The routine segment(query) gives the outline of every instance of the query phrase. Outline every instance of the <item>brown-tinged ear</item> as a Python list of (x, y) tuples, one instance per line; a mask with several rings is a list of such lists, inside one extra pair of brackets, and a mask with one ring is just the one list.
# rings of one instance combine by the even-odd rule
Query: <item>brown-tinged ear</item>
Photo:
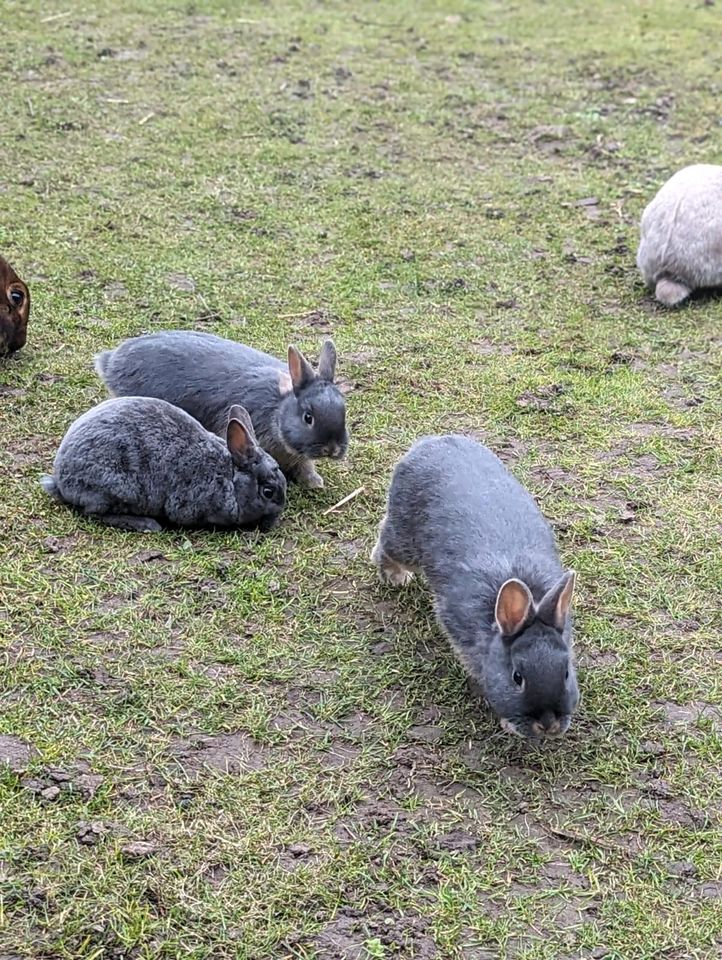
[(315, 379), (316, 375), (311, 365), (297, 348), (293, 346), (289, 346), (288, 351), (288, 365), (294, 392), (297, 394), (300, 390)]
[(562, 577), (542, 598), (537, 611), (538, 618), (543, 622), (561, 631), (564, 627), (570, 610), (576, 575), (573, 570), (569, 570)]
[(496, 603), (495, 614), (496, 622), (503, 636), (512, 637), (520, 631), (528, 620), (533, 607), (533, 597), (528, 587), (521, 581), (517, 579), (509, 579), (503, 584), (498, 593)]
[(13, 286), (20, 290), (24, 296), (23, 303), (18, 308), (18, 312), (22, 320), (27, 323), (30, 311), (30, 293), (26, 284), (23, 281), (19, 280)]
[(233, 418), (228, 421), (226, 437), (228, 449), (234, 459), (243, 459), (249, 456), (255, 448), (255, 443), (251, 432), (245, 424), (237, 419)]
[(236, 420), (243, 424), (254, 443), (258, 443), (251, 417), (246, 408), (241, 405), (237, 404), (231, 407), (228, 414), (228, 420)]
[(324, 380), (331, 382), (334, 380), (337, 358), (337, 354), (334, 342), (330, 338), (323, 343), (319, 360), (318, 371), (319, 377)]

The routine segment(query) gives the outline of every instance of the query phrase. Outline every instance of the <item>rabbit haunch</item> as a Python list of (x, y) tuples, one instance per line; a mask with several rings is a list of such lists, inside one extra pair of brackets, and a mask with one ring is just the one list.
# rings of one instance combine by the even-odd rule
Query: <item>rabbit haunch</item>
[(241, 406), (233, 406), (226, 414), (225, 440), (206, 430), (187, 413), (160, 399), (139, 397), (109, 399), (90, 410), (72, 424), (61, 443), (55, 459), (54, 474), (40, 480), (49, 495), (109, 525), (137, 531), (160, 530), (159, 519), (183, 526), (210, 526), (270, 529), (277, 521), (285, 503), (286, 481), (276, 462), (257, 443), (249, 415)]
[(531, 497), (490, 450), (463, 436), (440, 436), (420, 439), (396, 466), (389, 491), (387, 509), (372, 556), (382, 579), (398, 585), (408, 582), (414, 571), (424, 574), (434, 596), (437, 619), (466, 670), (483, 686), (488, 701), (505, 730), (529, 737), (562, 735), (568, 728), (579, 698), (571, 644), (572, 634), (570, 607), (575, 575), (561, 566), (551, 529)]
[(637, 255), (637, 264), (647, 285), (654, 290), (656, 299), (668, 307), (678, 305), (696, 289), (722, 286), (722, 166), (698, 164), (683, 168), (668, 180), (645, 209), (641, 219), (641, 237)]
[(166, 331), (127, 340), (114, 350), (101, 353), (96, 359), (96, 370), (111, 394), (118, 396), (136, 395), (162, 398), (191, 414), (209, 430), (216, 433), (224, 430), (224, 417), (229, 405), (241, 403), (250, 413), (259, 442), (277, 461), (288, 478), (310, 487), (321, 487), (323, 483), (312, 461), (325, 457), (340, 459), (345, 456), (348, 444), (343, 396), (334, 384), (336, 352), (333, 342), (328, 339), (322, 346), (317, 372), (296, 347), (288, 347), (288, 363), (250, 347), (206, 333), (187, 331)]

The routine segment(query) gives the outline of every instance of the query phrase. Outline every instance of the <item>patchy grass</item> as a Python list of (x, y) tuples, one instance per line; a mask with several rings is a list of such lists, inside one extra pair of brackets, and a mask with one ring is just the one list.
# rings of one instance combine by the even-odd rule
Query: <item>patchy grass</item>
[[(0, 247), (33, 289), (29, 346), (2, 368), (0, 590), (2, 733), (33, 744), (0, 779), (0, 953), (13, 958), (442, 958), (446, 960), (719, 957), (721, 938), (720, 515), (721, 301), (702, 296), (678, 312), (661, 312), (647, 299), (634, 267), (636, 224), (644, 203), (674, 168), (720, 157), (719, 7), (697, 3), (432, 2), (110, 3), (44, 5), (7, 0), (4, 30)], [(213, 330), (280, 353), (292, 339), (314, 355), (325, 332), (338, 342), (354, 434), (349, 461), (324, 467), (327, 489), (314, 495), (293, 490), (283, 525), (266, 539), (195, 532), (138, 537), (95, 526), (50, 503), (37, 484), (69, 422), (104, 394), (92, 371), (93, 352), (142, 331), (183, 326)], [(433, 622), (427, 593), (417, 585), (401, 596), (378, 585), (367, 559), (394, 459), (422, 432), (468, 430), (499, 451), (539, 498), (580, 578), (577, 612), (582, 708), (565, 742), (539, 748), (505, 737), (470, 691)], [(367, 493), (328, 517), (321, 511), (362, 483)]]

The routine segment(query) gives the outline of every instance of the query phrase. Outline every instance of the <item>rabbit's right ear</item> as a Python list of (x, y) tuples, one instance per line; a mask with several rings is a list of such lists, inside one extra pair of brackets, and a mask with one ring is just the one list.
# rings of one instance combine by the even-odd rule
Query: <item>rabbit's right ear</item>
[(318, 372), (321, 379), (332, 383), (334, 379), (337, 356), (335, 345), (331, 339), (327, 339), (323, 344), (319, 359)]
[(242, 460), (248, 457), (253, 451), (256, 445), (252, 430), (247, 427), (241, 420), (234, 418), (228, 421), (226, 439), (228, 448), (234, 460)]
[(569, 570), (561, 578), (543, 597), (538, 607), (537, 616), (543, 622), (559, 630), (563, 630), (569, 613), (575, 582), (576, 575), (573, 570)]
[(246, 408), (237, 404), (230, 408), (228, 416), (228, 421), (237, 420), (244, 426), (253, 442), (257, 443), (255, 432), (251, 417)]
[(496, 601), (495, 614), (496, 622), (503, 636), (512, 637), (520, 631), (529, 619), (533, 606), (533, 598), (528, 586), (518, 579), (509, 579), (503, 584), (498, 593)]
[(289, 346), (288, 351), (288, 365), (294, 392), (298, 394), (300, 390), (311, 382), (316, 379), (316, 375), (311, 365), (297, 348), (293, 346)]

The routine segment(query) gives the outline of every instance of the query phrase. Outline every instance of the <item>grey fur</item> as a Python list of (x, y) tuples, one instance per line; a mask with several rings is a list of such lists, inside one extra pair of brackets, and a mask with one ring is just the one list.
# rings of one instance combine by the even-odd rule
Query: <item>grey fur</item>
[(666, 182), (646, 208), (641, 218), (641, 237), (637, 255), (637, 264), (647, 285), (655, 291), (656, 299), (667, 306), (674, 306), (686, 299), (694, 289), (722, 286), (722, 165), (697, 164), (682, 168)]
[(212, 526), (268, 530), (276, 523), (285, 504), (286, 481), (277, 464), (257, 443), (247, 411), (237, 405), (226, 411), (226, 441), (209, 432), (188, 414), (165, 401), (142, 397), (110, 399), (89, 410), (71, 425), (56, 454), (53, 476), (45, 476), (39, 481), (49, 495), (109, 525), (137, 531), (161, 530), (160, 520), (187, 527)]
[[(457, 655), (473, 678), (483, 686), (487, 699), (506, 730), (528, 737), (564, 734), (579, 700), (572, 650), (572, 627), (567, 604), (563, 608), (557, 603), (564, 590), (570, 600), (574, 574), (564, 572), (559, 560), (553, 533), (531, 497), (491, 451), (467, 437), (451, 435), (427, 437), (417, 442), (396, 466), (389, 491), (387, 509), (372, 556), (382, 579), (399, 585), (408, 582), (414, 570), (424, 575), (433, 593), (437, 618)], [(511, 580), (519, 598), (530, 603), (511, 636), (503, 636), (496, 614), (501, 587)], [(521, 674), (524, 687), (518, 687), (513, 678), (515, 670)]]
[[(261, 446), (274, 457), (288, 477), (309, 486), (323, 486), (323, 481), (314, 469), (313, 461), (321, 457), (343, 458), (348, 448), (344, 398), (333, 382), (337, 354), (332, 341), (326, 341), (322, 348), (318, 375), (297, 348), (289, 347), (289, 363), (295, 363), (298, 375), (292, 382), (288, 365), (283, 361), (247, 346), (206, 333), (189, 331), (165, 331), (128, 340), (112, 351), (105, 351), (97, 356), (95, 367), (111, 394), (116, 396), (137, 395), (162, 398), (185, 410), (214, 433), (225, 430), (225, 415), (230, 404), (240, 403), (249, 411)], [(312, 426), (305, 422), (304, 415), (313, 416)]]

